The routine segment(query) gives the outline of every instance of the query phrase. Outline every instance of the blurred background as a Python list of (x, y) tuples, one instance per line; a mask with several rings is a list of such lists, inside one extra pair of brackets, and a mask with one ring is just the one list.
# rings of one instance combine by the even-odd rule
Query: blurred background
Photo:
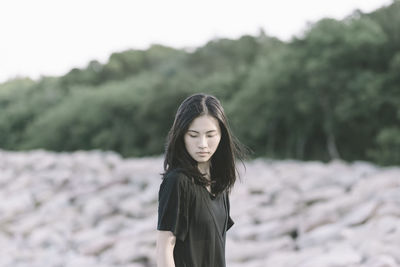
[[(351, 266), (400, 266), (396, 245), (400, 244), (400, 180), (400, 50), (400, 0), (296, 1), (145, 1), (35, 1), (17, 0), (0, 2), (0, 182), (3, 201), (0, 205), (0, 247), (7, 257), (0, 257), (0, 266), (127, 266), (154, 266), (155, 230), (158, 186), (166, 137), (179, 104), (191, 94), (202, 92), (214, 95), (220, 99), (234, 133), (240, 141), (253, 150), (245, 180), (232, 195), (233, 214), (236, 224), (228, 236), (228, 266), (302, 266), (306, 267)], [(375, 233), (368, 245), (361, 245), (367, 233)]]
[[(346, 161), (365, 160), (387, 165), (400, 163), (400, 74), (400, 2), (362, 1), (283, 3), (245, 2), (231, 3), (205, 3), (198, 5), (181, 2), (142, 4), (138, 7), (128, 1), (106, 1), (82, 3), (74, 2), (14, 1), (2, 3), (1, 29), (0, 94), (0, 148), (7, 150), (27, 150), (39, 148), (56, 151), (66, 151), (98, 149), (115, 151), (126, 157), (139, 157), (163, 154), (165, 138), (179, 103), (190, 94), (200, 92), (213, 94), (221, 100), (236, 135), (260, 157), (326, 161), (337, 157)], [(367, 6), (368, 13), (356, 8)]]

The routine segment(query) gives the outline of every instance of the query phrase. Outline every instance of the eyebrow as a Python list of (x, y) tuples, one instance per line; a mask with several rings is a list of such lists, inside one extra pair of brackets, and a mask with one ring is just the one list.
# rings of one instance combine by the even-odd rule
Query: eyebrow
[[(192, 130), (188, 130), (188, 132), (192, 132), (199, 133), (198, 131)], [(216, 130), (215, 130), (210, 130), (205, 133), (216, 132)]]

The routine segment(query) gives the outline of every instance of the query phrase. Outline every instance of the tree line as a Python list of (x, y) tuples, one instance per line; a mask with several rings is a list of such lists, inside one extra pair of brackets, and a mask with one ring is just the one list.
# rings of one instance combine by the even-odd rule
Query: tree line
[(17, 78), (0, 84), (0, 148), (10, 150), (25, 150), (41, 148), (57, 151), (65, 151), (98, 149), (115, 151), (126, 157), (140, 157), (164, 153), (165, 138), (172, 122), (179, 103), (189, 95), (198, 92), (213, 94), (221, 100), (234, 133), (246, 145), (254, 151), (254, 157), (285, 158), (328, 161), (337, 158), (349, 161), (366, 160), (385, 165), (400, 164), (400, 15), (400, 1), (395, 0), (392, 4), (369, 13), (356, 11), (343, 20), (324, 19), (309, 25), (306, 31), (286, 43), (261, 31), (257, 36), (246, 35), (234, 40), (224, 38), (211, 40), (203, 46), (191, 51), (158, 45), (153, 45), (145, 50), (131, 50), (112, 54), (105, 64), (93, 60), (83, 69), (76, 68), (59, 77), (43, 77), (37, 81), (26, 78)]

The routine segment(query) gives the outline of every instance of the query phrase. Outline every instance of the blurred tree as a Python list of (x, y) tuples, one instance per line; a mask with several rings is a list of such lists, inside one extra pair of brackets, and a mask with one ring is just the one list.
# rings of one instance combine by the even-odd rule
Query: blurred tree
[(255, 156), (324, 160), (339, 158), (347, 160), (371, 160), (384, 164), (399, 164), (398, 145), (399, 128), (400, 84), (400, 2), (396, 0), (389, 6), (368, 14), (356, 11), (344, 20), (323, 19), (309, 26), (302, 36), (286, 42), (267, 36), (261, 30), (258, 36), (246, 35), (236, 40), (224, 39), (215, 39), (192, 52), (170, 48), (160, 45), (153, 45), (146, 50), (130, 50), (112, 54), (106, 64), (93, 60), (83, 69), (75, 68), (62, 77), (44, 77), (37, 82), (22, 78), (0, 84), (0, 148), (21, 149), (44, 148), (54, 150), (97, 149), (114, 150), (125, 156), (142, 156), (163, 153), (166, 136), (179, 103), (190, 94), (200, 91), (216, 95), (224, 105), (234, 131), (240, 139), (256, 152)]
[(5, 94), (1, 93), (0, 98), (1, 111), (0, 116), (0, 147), (7, 149), (18, 149), (20, 145), (26, 141), (23, 136), (25, 130), (35, 117), (39, 116), (47, 109), (61, 100), (62, 96), (62, 93), (54, 88), (57, 84), (57, 79), (53, 78), (42, 78), (39, 82), (35, 83), (29, 80), (25, 80), (21, 81), (17, 80), (1, 85), (5, 87), (5, 91), (1, 90), (3, 92), (9, 91)]
[[(326, 143), (326, 150), (330, 158), (339, 158), (342, 149), (346, 150), (345, 146), (339, 150), (338, 139), (354, 138), (346, 133), (345, 124), (352, 124), (348, 117), (357, 114), (369, 115), (362, 108), (374, 103), (358, 105), (362, 101), (375, 102), (370, 98), (366, 99), (365, 89), (369, 82), (378, 76), (374, 74), (377, 57), (377, 53), (386, 40), (385, 34), (375, 22), (367, 18), (354, 19), (350, 18), (342, 22), (331, 19), (325, 19), (312, 26), (304, 39), (293, 42), (293, 49), (297, 49), (302, 56), (302, 63), (303, 67), (300, 71), (306, 80), (306, 89), (316, 102), (315, 112), (321, 115), (321, 125)], [(370, 86), (370, 90), (377, 90), (378, 86)], [(348, 152), (344, 151), (346, 159), (350, 156)], [(365, 149), (356, 154), (365, 153)], [(366, 145), (361, 142), (361, 146)]]

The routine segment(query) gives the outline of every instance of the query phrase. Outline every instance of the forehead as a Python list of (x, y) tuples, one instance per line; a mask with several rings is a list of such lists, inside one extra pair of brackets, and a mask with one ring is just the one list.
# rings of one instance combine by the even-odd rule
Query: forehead
[(220, 127), (217, 119), (211, 116), (207, 115), (203, 115), (194, 119), (190, 125), (188, 131), (207, 132), (212, 130), (219, 131)]

